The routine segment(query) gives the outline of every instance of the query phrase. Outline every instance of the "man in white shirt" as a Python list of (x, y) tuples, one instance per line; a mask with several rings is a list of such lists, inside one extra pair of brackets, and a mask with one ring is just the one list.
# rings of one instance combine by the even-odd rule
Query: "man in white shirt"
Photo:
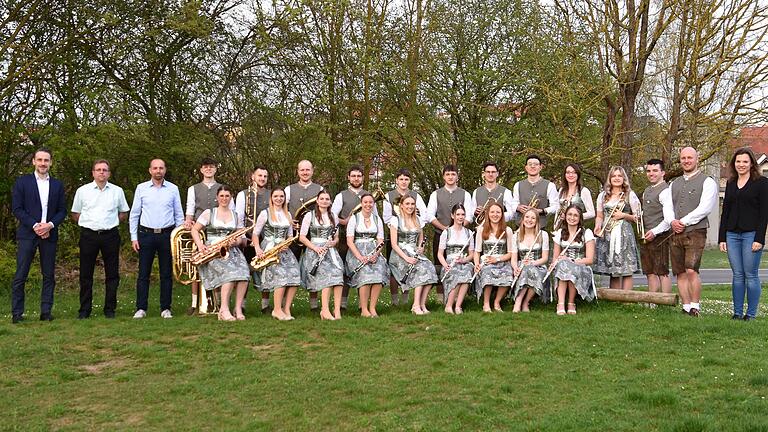
[(670, 253), (672, 270), (677, 277), (679, 294), (683, 303), (683, 312), (697, 318), (700, 312), (701, 282), (699, 275), (700, 262), (706, 239), (708, 224), (708, 216), (718, 203), (718, 187), (716, 181), (700, 171), (698, 165), (698, 153), (691, 147), (686, 147), (680, 151), (680, 163), (683, 170), (683, 176), (677, 178), (671, 183), (670, 187), (674, 211), (674, 220), (670, 223), (674, 234), (671, 240)]
[(105, 273), (105, 297), (103, 314), (107, 318), (114, 318), (117, 304), (117, 291), (119, 284), (119, 253), (121, 241), (118, 227), (120, 222), (127, 219), (129, 208), (122, 188), (108, 182), (110, 175), (110, 163), (103, 158), (95, 161), (92, 167), (93, 182), (84, 185), (77, 189), (72, 207), (72, 218), (80, 227), (79, 251), (80, 271), (79, 279), (80, 287), (80, 306), (78, 319), (87, 319), (91, 316), (93, 293), (93, 276), (97, 257), (101, 252)]
[(669, 275), (669, 244), (668, 239), (671, 222), (674, 218), (674, 210), (669, 186), (665, 180), (664, 162), (659, 159), (650, 159), (646, 164), (646, 175), (650, 184), (644, 191), (642, 195), (642, 218), (637, 222), (641, 223), (645, 232), (641, 249), (641, 259), (643, 272), (647, 275), (649, 291), (671, 293), (671, 279)]
[(527, 156), (525, 167), (527, 178), (518, 182), (513, 186), (512, 195), (512, 207), (516, 212), (514, 216), (515, 220), (519, 220), (526, 211), (530, 208), (534, 208), (540, 216), (540, 227), (547, 227), (547, 219), (548, 215), (556, 215), (559, 209), (559, 198), (556, 186), (551, 182), (543, 178), (540, 174), (544, 167), (540, 156), (534, 154)]

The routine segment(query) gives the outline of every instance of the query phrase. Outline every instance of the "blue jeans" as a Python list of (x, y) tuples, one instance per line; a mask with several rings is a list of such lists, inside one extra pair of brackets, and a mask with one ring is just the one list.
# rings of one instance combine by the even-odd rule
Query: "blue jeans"
[(760, 260), (762, 253), (762, 249), (752, 253), (751, 247), (755, 237), (755, 231), (741, 233), (726, 231), (727, 254), (733, 273), (732, 283), (733, 311), (734, 315), (742, 316), (745, 293), (746, 292), (748, 306), (746, 316), (755, 317), (757, 313), (761, 292), (761, 285), (758, 274)]
[(172, 295), (172, 261), (170, 243), (170, 232), (156, 234), (154, 233), (147, 233), (138, 231), (138, 239), (140, 247), (139, 252), (139, 266), (138, 275), (136, 283), (137, 292), (136, 309), (147, 311), (148, 306), (149, 282), (151, 272), (155, 255), (158, 255), (158, 260), (160, 276), (160, 310), (171, 309)]

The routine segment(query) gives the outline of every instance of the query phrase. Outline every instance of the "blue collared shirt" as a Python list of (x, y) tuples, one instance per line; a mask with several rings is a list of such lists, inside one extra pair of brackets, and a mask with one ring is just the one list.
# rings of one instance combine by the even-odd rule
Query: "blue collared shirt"
[(156, 229), (165, 228), (171, 226), (179, 226), (183, 224), (184, 218), (178, 187), (165, 179), (160, 186), (154, 186), (151, 180), (137, 185), (130, 213), (129, 221), (131, 241), (138, 240), (138, 225)]

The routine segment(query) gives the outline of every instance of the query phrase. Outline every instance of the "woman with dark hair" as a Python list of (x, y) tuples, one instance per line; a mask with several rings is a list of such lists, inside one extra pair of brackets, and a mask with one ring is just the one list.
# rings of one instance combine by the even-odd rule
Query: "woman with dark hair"
[[(248, 283), (250, 279), (250, 270), (244, 257), (237, 244), (233, 244), (228, 249), (228, 255), (198, 266), (204, 290), (211, 290), (221, 286), (221, 304), (218, 319), (224, 321), (245, 320), (242, 310), (242, 305)], [(208, 247), (240, 228), (235, 211), (231, 210), (232, 189), (225, 185), (221, 185), (217, 190), (216, 197), (217, 207), (203, 211), (191, 229), (191, 235), (199, 251), (204, 254), (208, 252)], [(229, 306), (232, 290), (236, 290), (235, 316), (231, 314)], [(203, 243), (200, 233), (204, 229), (207, 242)], [(245, 244), (244, 236), (239, 243)]]
[(579, 206), (582, 211), (584, 220), (588, 220), (594, 218), (596, 213), (592, 196), (590, 190), (582, 185), (582, 171), (581, 167), (578, 163), (570, 162), (565, 167), (561, 179), (561, 187), (558, 193), (561, 211), (559, 211), (554, 222), (554, 228), (558, 230), (563, 222), (565, 209), (572, 204)]
[[(291, 250), (286, 248), (279, 253), (279, 261), (263, 269), (260, 276), (261, 288), (264, 292), (273, 292), (274, 297), (273, 301), (274, 307), (272, 315), (275, 319), (284, 321), (292, 320), (291, 309), (293, 299), (297, 289), (301, 282), (298, 262)], [(257, 218), (252, 235), (252, 240), (257, 258), (261, 260), (265, 253), (272, 249), (282, 242), (293, 236), (292, 218), (287, 208), (284, 189), (276, 187), (270, 192), (269, 207), (261, 211)], [(258, 239), (263, 233), (263, 238), (260, 244)]]
[[(721, 251), (727, 252), (732, 272), (733, 319), (753, 320), (756, 316), (761, 294), (761, 285), (758, 273), (768, 222), (768, 179), (760, 175), (754, 154), (750, 148), (740, 148), (735, 151), (729, 165), (731, 172), (726, 186), (719, 228), (719, 246)], [(748, 306), (745, 315), (743, 310), (745, 294)]]
[[(336, 248), (339, 239), (334, 216), (330, 210), (331, 204), (331, 195), (325, 190), (321, 190), (316, 197), (316, 210), (305, 215), (300, 228), (300, 242), (306, 246), (306, 250), (301, 260), (301, 272), (304, 285), (310, 292), (321, 291), (321, 311), (320, 315), (323, 320), (336, 320), (341, 319), (341, 298), (344, 279), (344, 264)], [(333, 291), (334, 303), (334, 313), (330, 314), (330, 297)], [(314, 275), (311, 273), (317, 264)]]
[(360, 211), (349, 217), (346, 230), (346, 240), (348, 247), (346, 258), (346, 270), (349, 277), (349, 285), (358, 290), (362, 317), (378, 317), (376, 308), (381, 288), (389, 283), (389, 271), (386, 260), (380, 252), (384, 242), (384, 232), (382, 220), (379, 216), (373, 213), (375, 202), (373, 197), (370, 193), (366, 192), (361, 195), (360, 200), (362, 205)]
[(458, 203), (453, 206), (451, 213), (453, 223), (449, 228), (442, 232), (439, 238), (438, 254), (437, 258), (442, 267), (441, 279), (446, 295), (445, 312), (449, 314), (463, 314), (462, 305), (468, 289), (473, 273), (472, 257), (474, 250), (471, 231), (463, 226), (466, 215), (466, 209), (462, 203)]
[(560, 230), (554, 232), (553, 237), (554, 249), (553, 253), (554, 279), (557, 295), (557, 315), (566, 315), (566, 297), (568, 302), (567, 314), (576, 314), (575, 299), (577, 292), (583, 300), (592, 301), (596, 296), (593, 273), (589, 266), (593, 263), (595, 254), (595, 238), (591, 230), (583, 226), (583, 221), (580, 207), (572, 205), (565, 210), (565, 222)]

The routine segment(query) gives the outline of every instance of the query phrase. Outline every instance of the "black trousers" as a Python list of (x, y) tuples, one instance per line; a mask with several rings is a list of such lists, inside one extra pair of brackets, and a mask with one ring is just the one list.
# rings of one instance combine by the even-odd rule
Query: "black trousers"
[(118, 228), (105, 231), (95, 231), (81, 227), (79, 245), (80, 251), (80, 305), (79, 314), (89, 316), (92, 310), (93, 292), (93, 277), (97, 258), (100, 252), (104, 263), (105, 279), (104, 315), (114, 315), (117, 303), (117, 291), (119, 284), (119, 252), (121, 241)]

